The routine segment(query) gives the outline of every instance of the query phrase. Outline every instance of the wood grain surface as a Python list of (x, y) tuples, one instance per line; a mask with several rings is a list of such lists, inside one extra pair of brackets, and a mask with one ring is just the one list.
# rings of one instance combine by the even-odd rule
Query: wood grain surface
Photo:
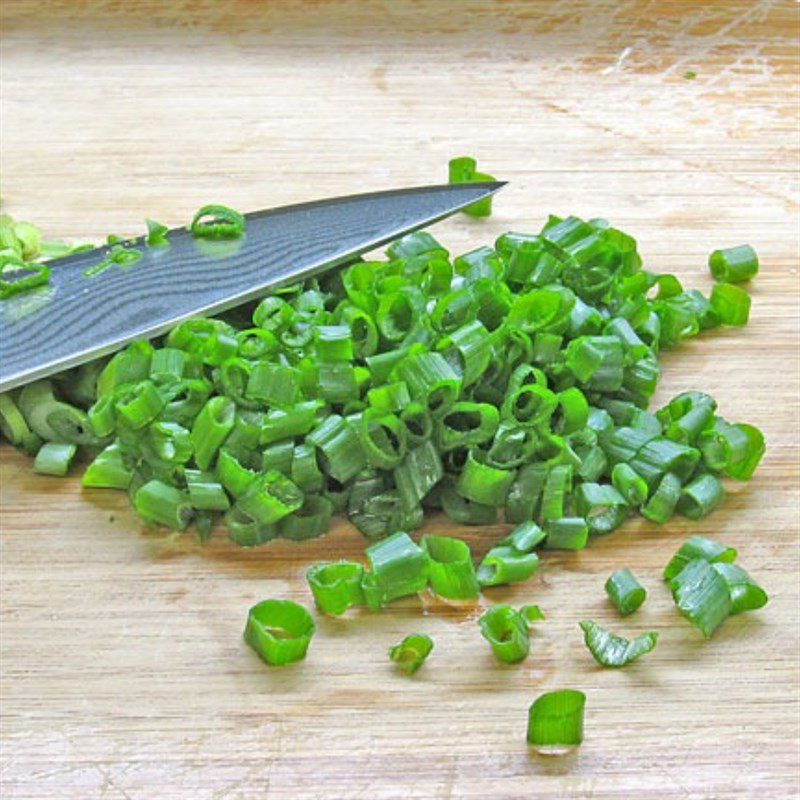
[[(453, 218), (435, 231), (455, 251), (490, 242), (505, 229), (537, 230), (548, 212), (607, 217), (637, 237), (649, 268), (675, 271), (687, 285), (708, 290), (707, 255), (711, 249), (750, 241), (762, 256), (750, 327), (703, 337), (667, 355), (658, 401), (690, 387), (713, 392), (725, 417), (763, 425), (770, 449), (751, 484), (733, 488), (725, 506), (702, 523), (631, 524), (577, 554), (546, 553), (540, 573), (527, 585), (489, 592), (481, 601), (537, 602), (548, 614), (523, 665), (498, 667), (475, 627), (480, 608), (455, 610), (408, 600), (382, 613), (320, 622), (306, 662), (287, 669), (267, 670), (240, 639), (247, 608), (264, 597), (284, 597), (310, 604), (303, 571), (312, 560), (360, 557), (365, 543), (343, 522), (326, 539), (298, 545), (278, 543), (247, 553), (219, 537), (203, 548), (192, 538), (143, 531), (120, 493), (80, 492), (78, 476), (60, 480), (30, 474), (28, 461), (5, 445), (0, 450), (2, 503), (0, 641), (0, 795), (8, 800), (105, 798), (455, 800), (462, 798), (795, 798), (800, 793), (798, 427), (798, 4), (794, 2), (473, 2), (14, 2), (2, 3), (2, 191), (4, 212), (39, 223), (54, 238), (139, 233), (145, 215), (176, 225), (209, 200), (248, 210), (331, 195), (424, 183), (444, 177), (449, 156), (474, 153), (483, 169), (511, 181), (488, 222)], [(713, 536), (740, 549), (740, 562), (769, 589), (771, 603), (760, 613), (731, 618), (708, 643), (676, 613), (659, 575), (664, 563), (690, 531)], [(571, 757), (549, 760), (529, 753), (524, 740), (527, 707), (541, 691), (577, 687), (588, 694), (585, 745)], [(657, 651), (625, 671), (601, 670), (584, 650), (577, 622), (588, 616), (623, 632), (661, 631)], [(633, 618), (620, 622), (604, 599), (603, 582), (619, 566), (629, 566), (651, 591), (647, 604)], [(412, 630), (431, 633), (437, 649), (412, 680), (394, 674), (385, 651)], [(463, 534), (479, 555), (507, 528), (461, 529), (434, 517), (424, 530)]]

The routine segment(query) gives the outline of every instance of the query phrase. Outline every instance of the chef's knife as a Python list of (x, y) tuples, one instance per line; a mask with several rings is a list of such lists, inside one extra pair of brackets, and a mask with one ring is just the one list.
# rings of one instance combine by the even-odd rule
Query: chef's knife
[(174, 229), (168, 234), (169, 247), (146, 247), (141, 237), (130, 244), (142, 251), (142, 258), (127, 268), (113, 266), (90, 278), (83, 273), (107, 257), (107, 246), (49, 262), (51, 269), (50, 285), (0, 301), (0, 392), (112, 352), (133, 339), (155, 337), (186, 318), (217, 313), (264, 294), (267, 290), (302, 280), (407, 233), (437, 221), (503, 187), (502, 181), (414, 188), (343, 197), (255, 212), (247, 215), (245, 233), (241, 239), (215, 242), (195, 238), (185, 229)]

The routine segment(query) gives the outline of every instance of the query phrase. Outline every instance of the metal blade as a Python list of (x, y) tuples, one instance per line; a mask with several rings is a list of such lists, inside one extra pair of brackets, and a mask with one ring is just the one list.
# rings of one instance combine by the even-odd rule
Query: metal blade
[(83, 272), (106, 257), (108, 246), (51, 262), (50, 286), (0, 301), (0, 392), (116, 350), (133, 339), (155, 337), (186, 318), (217, 313), (264, 294), (268, 289), (302, 280), (407, 233), (437, 221), (503, 187), (501, 182), (455, 185), (433, 186), (349, 196), (247, 214), (246, 233), (240, 240), (217, 242), (196, 239), (184, 229), (175, 229), (169, 234), (170, 247), (147, 248), (141, 237), (132, 244), (142, 247), (142, 259), (126, 269), (112, 266), (93, 278), (84, 277)]

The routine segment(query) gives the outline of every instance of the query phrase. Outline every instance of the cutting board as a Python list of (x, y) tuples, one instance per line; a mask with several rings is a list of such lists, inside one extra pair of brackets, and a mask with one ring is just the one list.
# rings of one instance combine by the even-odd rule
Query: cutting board
[[(473, 153), (483, 169), (509, 181), (490, 220), (449, 219), (433, 231), (454, 253), (490, 242), (507, 229), (537, 231), (548, 213), (606, 217), (638, 238), (648, 269), (675, 272), (686, 285), (708, 291), (707, 256), (712, 249), (750, 241), (762, 256), (750, 327), (701, 337), (666, 355), (657, 403), (691, 387), (713, 393), (725, 417), (763, 426), (770, 449), (751, 483), (732, 487), (725, 506), (701, 523), (631, 524), (577, 553), (546, 553), (538, 576), (524, 585), (487, 592), (476, 607), (456, 609), (416, 600), (339, 620), (321, 618), (307, 660), (288, 669), (267, 669), (240, 639), (248, 607), (265, 597), (289, 598), (311, 606), (303, 572), (312, 561), (362, 558), (364, 540), (343, 521), (320, 541), (238, 550), (220, 533), (204, 548), (192, 536), (144, 531), (118, 492), (81, 491), (78, 472), (63, 481), (31, 474), (29, 460), (2, 445), (1, 795), (9, 800), (225, 798), (455, 800), (462, 798), (790, 798), (800, 791), (798, 756), (798, 227), (797, 4), (793, 2), (287, 2), (9, 2), (3, 3), (2, 114), (4, 212), (39, 223), (51, 238), (140, 234), (145, 216), (181, 225), (206, 201), (247, 210), (333, 195), (443, 180), (450, 156)], [(708, 643), (676, 613), (659, 573), (689, 533), (707, 534), (739, 549), (741, 563), (768, 588), (771, 603), (761, 612), (730, 619)], [(539, 693), (561, 687), (580, 688), (587, 696), (584, 745), (569, 758), (532, 755), (524, 742), (528, 706)], [(497, 665), (475, 625), (482, 608), (497, 602), (540, 604), (548, 619), (535, 629), (530, 657), (515, 668)], [(651, 629), (661, 634), (657, 651), (624, 671), (599, 669), (584, 648), (577, 622), (589, 617), (627, 636)], [(650, 591), (644, 608), (623, 622), (609, 606), (602, 587), (611, 570), (630, 567)], [(430, 634), (437, 644), (426, 666), (412, 679), (395, 674), (386, 656), (388, 647), (414, 630)], [(463, 536), (479, 557), (508, 527), (462, 528), (434, 516), (423, 530)]]

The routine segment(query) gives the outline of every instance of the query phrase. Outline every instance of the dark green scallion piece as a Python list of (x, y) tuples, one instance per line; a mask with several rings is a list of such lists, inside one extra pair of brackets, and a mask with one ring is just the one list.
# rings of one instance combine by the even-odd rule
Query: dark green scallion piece
[(646, 599), (647, 592), (628, 569), (621, 569), (614, 572), (605, 583), (605, 590), (614, 606), (622, 616), (627, 616), (639, 609)]

